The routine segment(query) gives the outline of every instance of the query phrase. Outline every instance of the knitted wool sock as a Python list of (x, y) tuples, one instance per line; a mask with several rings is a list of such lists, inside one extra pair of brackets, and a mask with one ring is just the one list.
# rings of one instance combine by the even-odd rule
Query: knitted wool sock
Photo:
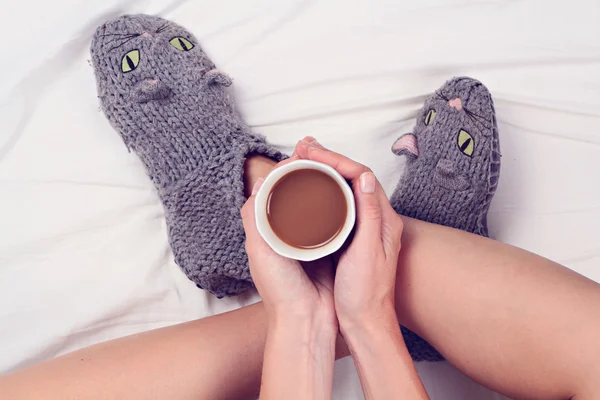
[[(500, 152), (497, 126), (492, 98), (486, 87), (476, 80), (465, 77), (451, 79), (429, 98), (417, 118), (417, 123), (412, 133), (401, 136), (393, 145), (392, 150), (395, 154), (408, 156), (405, 173), (389, 201), (399, 214), (463, 230), (488, 237), (487, 212), (498, 183), (500, 171)], [(422, 339), (403, 327), (406, 342), (414, 360), (439, 361), (444, 358)]]
[(178, 25), (158, 17), (143, 15), (126, 15), (106, 23), (98, 28), (93, 38), (91, 50), (99, 97), (106, 117), (121, 136), (128, 148), (136, 153), (145, 165), (164, 205), (170, 243), (177, 263), (193, 282), (219, 297), (239, 294), (252, 286), (244, 245), (245, 237), (239, 213), (245, 200), (243, 182), (243, 163), (249, 153), (264, 155), (278, 161), (285, 158), (280, 152), (268, 145), (263, 137), (253, 134), (238, 114), (224, 88), (232, 83), (230, 78), (218, 70), (204, 53), (193, 35)]

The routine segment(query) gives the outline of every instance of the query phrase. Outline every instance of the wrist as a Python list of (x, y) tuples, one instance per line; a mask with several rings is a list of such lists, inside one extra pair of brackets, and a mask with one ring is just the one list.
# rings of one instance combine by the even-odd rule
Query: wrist
[(269, 320), (266, 349), (278, 349), (279, 356), (289, 360), (296, 360), (299, 367), (308, 368), (307, 372), (315, 369), (322, 372), (332, 368), (335, 358), (337, 328), (319, 318), (307, 319), (285, 317)]
[(345, 325), (340, 321), (342, 332), (358, 371), (366, 398), (397, 398), (401, 397), (420, 399), (428, 398), (407, 348), (396, 317), (395, 313), (388, 310), (384, 313), (366, 318), (359, 324)]
[(360, 324), (344, 325), (340, 325), (341, 334), (345, 341), (352, 356), (357, 360), (364, 360), (365, 357), (369, 358), (380, 359), (393, 353), (394, 355), (402, 354), (404, 359), (410, 359), (398, 321), (393, 315), (384, 319), (369, 319)]
[(312, 309), (304, 307), (285, 307), (273, 311), (269, 316), (269, 332), (289, 334), (305, 342), (324, 343), (335, 342), (338, 330), (338, 325), (335, 313), (320, 309)]
[(394, 332), (399, 330), (399, 323), (393, 305), (385, 305), (378, 308), (373, 308), (368, 312), (358, 313), (342, 316), (338, 316), (339, 320), (339, 329), (342, 335), (348, 340), (355, 336), (359, 336), (363, 338), (366, 336), (375, 336), (387, 332)]
[[(317, 399), (326, 398), (331, 398), (331, 389), (335, 351), (337, 327), (334, 331), (332, 324), (318, 313), (308, 318), (304, 313), (301, 318), (294, 314), (283, 313), (270, 316), (268, 322), (267, 340), (265, 347), (261, 393), (261, 398), (288, 398), (292, 399), (309, 398)], [(291, 387), (297, 389), (290, 392)]]

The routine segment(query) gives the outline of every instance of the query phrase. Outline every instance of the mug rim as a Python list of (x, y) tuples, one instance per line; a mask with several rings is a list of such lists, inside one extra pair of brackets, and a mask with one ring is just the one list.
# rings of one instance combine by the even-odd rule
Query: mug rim
[[(331, 254), (340, 249), (352, 231), (356, 218), (354, 194), (346, 181), (334, 168), (322, 163), (310, 160), (295, 160), (271, 171), (266, 177), (255, 198), (255, 218), (257, 230), (273, 251), (284, 257), (302, 261), (313, 261)], [(283, 177), (291, 172), (300, 169), (311, 169), (320, 171), (334, 179), (343, 192), (347, 207), (347, 212), (343, 227), (334, 239), (320, 247), (309, 249), (296, 248), (282, 241), (274, 232), (268, 220), (267, 211), (267, 204), (269, 195), (272, 189)]]

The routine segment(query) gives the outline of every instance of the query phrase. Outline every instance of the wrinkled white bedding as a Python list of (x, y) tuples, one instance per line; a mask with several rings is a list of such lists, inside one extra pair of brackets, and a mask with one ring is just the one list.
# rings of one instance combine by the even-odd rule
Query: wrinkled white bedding
[[(0, 27), (2, 38), (0, 64), (0, 344), (0, 374), (100, 341), (222, 312), (257, 300), (253, 295), (219, 301), (196, 288), (177, 268), (168, 245), (162, 207), (140, 162), (128, 151), (99, 110), (88, 50), (90, 37), (99, 23), (124, 13), (154, 13), (173, 19), (193, 31), (216, 64), (233, 77), (236, 100), (249, 124), (286, 152), (305, 134), (316, 136), (322, 143), (370, 165), (390, 193), (400, 176), (403, 162), (389, 151), (394, 139), (411, 128), (424, 97), (454, 75), (469, 75), (484, 81), (495, 97), (503, 157), (501, 182), (489, 216), (491, 234), (498, 239), (544, 255), (600, 282), (600, 181), (596, 175), (600, 169), (600, 33), (600, 4), (595, 0), (552, 1), (544, 0), (423, 0), (419, 1), (313, 0), (192, 1), (58, 0), (51, 2), (22, 1), (11, 4), (11, 12)], [(499, 399), (444, 363), (418, 365), (432, 399)], [(363, 398), (351, 359), (336, 364), (334, 399)]]

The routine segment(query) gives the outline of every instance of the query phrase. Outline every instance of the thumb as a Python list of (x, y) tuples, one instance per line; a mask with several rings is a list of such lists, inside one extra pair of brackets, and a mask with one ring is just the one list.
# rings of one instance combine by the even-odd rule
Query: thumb
[(242, 208), (241, 215), (246, 237), (246, 251), (248, 255), (249, 267), (252, 279), (265, 303), (273, 305), (280, 301), (297, 300), (299, 290), (311, 283), (299, 262), (281, 256), (273, 251), (259, 233), (256, 225), (255, 214), (256, 195), (263, 183), (263, 179), (258, 179), (252, 190), (252, 194)]
[(364, 172), (356, 182), (354, 191), (357, 210), (357, 228), (355, 238), (359, 243), (363, 243), (381, 247), (382, 211), (380, 201), (380, 191), (382, 190), (375, 176), (372, 172)]
[[(264, 261), (267, 259), (282, 261), (280, 260), (286, 260), (293, 261), (292, 263), (299, 264), (294, 261), (283, 257), (274, 252), (263, 238), (258, 231), (256, 222), (255, 209), (256, 196), (265, 179), (259, 178), (254, 185), (250, 196), (244, 205), (241, 210), (241, 214), (243, 226), (245, 232), (246, 240), (245, 247), (249, 258)], [(253, 263), (250, 261), (250, 269), (253, 270)]]
[(264, 181), (261, 177), (255, 183), (252, 190), (252, 193), (242, 208), (241, 213), (242, 221), (246, 237), (246, 251), (250, 257), (250, 253), (258, 247), (262, 247), (265, 244), (260, 236), (256, 227), (255, 216), (255, 203), (256, 195), (261, 186)]

